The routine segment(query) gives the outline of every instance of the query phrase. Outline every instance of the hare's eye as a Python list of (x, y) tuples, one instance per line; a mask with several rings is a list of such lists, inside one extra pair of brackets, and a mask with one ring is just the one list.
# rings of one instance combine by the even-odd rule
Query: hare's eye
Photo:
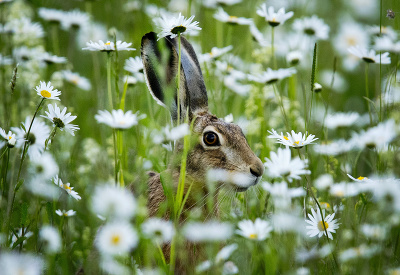
[(213, 132), (209, 131), (211, 132), (208, 132), (204, 133), (203, 140), (206, 145), (211, 146), (216, 146), (220, 145), (219, 139), (217, 134)]

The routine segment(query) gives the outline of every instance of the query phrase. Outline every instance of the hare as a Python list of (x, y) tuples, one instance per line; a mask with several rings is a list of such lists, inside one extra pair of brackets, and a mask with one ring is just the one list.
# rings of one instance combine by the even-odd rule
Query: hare
[[(198, 137), (198, 142), (187, 155), (187, 182), (194, 182), (194, 188), (207, 193), (206, 182), (207, 171), (211, 169), (223, 170), (229, 174), (240, 174), (244, 180), (227, 183), (238, 192), (242, 192), (259, 182), (264, 171), (263, 164), (250, 148), (240, 127), (232, 123), (225, 122), (209, 112), (207, 92), (198, 60), (192, 46), (185, 38), (181, 36), (181, 63), (180, 78), (179, 103), (175, 101), (170, 104), (170, 109), (173, 120), (177, 121), (177, 103), (181, 107), (180, 122), (189, 117), (189, 123), (193, 123), (193, 131)], [(175, 85), (175, 80), (178, 70), (178, 39), (165, 38), (157, 42), (156, 33), (150, 32), (143, 36), (141, 44), (141, 54), (146, 82), (151, 94), (158, 104), (166, 107), (166, 98), (167, 86), (171, 84)], [(150, 172), (148, 184), (149, 191), (148, 202), (149, 216), (156, 215), (161, 203), (166, 200), (159, 173)], [(173, 182), (177, 187), (179, 176), (179, 167), (175, 167), (172, 172)], [(161, 66), (166, 57), (161, 54), (162, 45), (167, 52), (167, 65)], [(189, 199), (184, 207), (190, 207), (191, 203)], [(182, 148), (182, 144), (177, 144), (177, 148)]]

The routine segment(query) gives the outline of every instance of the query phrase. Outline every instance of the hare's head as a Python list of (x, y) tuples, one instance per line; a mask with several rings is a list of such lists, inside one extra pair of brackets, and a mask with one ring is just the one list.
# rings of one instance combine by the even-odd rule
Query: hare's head
[[(217, 181), (225, 181), (232, 185), (237, 191), (244, 191), (251, 186), (258, 183), (264, 171), (263, 164), (250, 148), (240, 127), (235, 124), (226, 122), (209, 113), (207, 93), (198, 60), (192, 46), (185, 38), (181, 36), (181, 66), (179, 98), (180, 110), (180, 121), (184, 121), (187, 116), (190, 123), (193, 122), (193, 132), (199, 136), (198, 142), (188, 155), (187, 164), (187, 171), (189, 175), (198, 181), (204, 183), (208, 172), (213, 171), (218, 174)], [(177, 39), (166, 38), (158, 42), (155, 33), (148, 33), (142, 39), (141, 52), (147, 84), (154, 99), (162, 106), (170, 106), (172, 118), (177, 120), (177, 105), (176, 98), (168, 102), (167, 95), (170, 90), (176, 93), (176, 89), (171, 88), (171, 83), (175, 86), (175, 79), (178, 72), (178, 51), (179, 47)], [(161, 48), (166, 49), (166, 54), (162, 54)]]

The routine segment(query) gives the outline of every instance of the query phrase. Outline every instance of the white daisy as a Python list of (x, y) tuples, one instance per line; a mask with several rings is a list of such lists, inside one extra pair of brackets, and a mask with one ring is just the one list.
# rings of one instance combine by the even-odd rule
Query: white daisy
[(328, 114), (325, 120), (325, 126), (330, 129), (335, 129), (339, 127), (348, 127), (353, 125), (360, 117), (359, 113), (353, 112), (345, 113), (337, 112), (339, 113)]
[(346, 175), (351, 179), (356, 182), (365, 182), (370, 181), (372, 180), (368, 179), (368, 177), (360, 176), (357, 178), (355, 178), (349, 174)]
[(62, 244), (60, 235), (57, 229), (51, 226), (46, 225), (42, 227), (39, 232), (39, 239), (43, 242), (45, 243), (45, 248), (46, 252), (51, 254), (59, 252), (61, 249), (61, 244)]
[(254, 222), (250, 220), (243, 220), (238, 223), (238, 228), (240, 228), (236, 230), (236, 233), (246, 238), (259, 241), (262, 241), (269, 237), (270, 234), (272, 230), (272, 227), (268, 221), (263, 220), (259, 218), (257, 218)]
[(59, 167), (55, 161), (52, 155), (48, 152), (44, 152), (43, 154), (38, 157), (33, 159), (30, 161), (28, 171), (34, 176), (42, 179), (43, 180), (48, 180), (55, 176), (59, 171)]
[(141, 225), (142, 231), (144, 235), (148, 238), (152, 239), (155, 243), (160, 244), (167, 243), (171, 241), (175, 233), (175, 229), (171, 221), (167, 221), (159, 218), (149, 218)]
[(61, 27), (65, 30), (67, 30), (71, 28), (82, 28), (86, 27), (90, 20), (90, 18), (88, 14), (77, 9), (71, 11), (69, 11), (64, 14), (66, 15), (62, 17), (61, 23)]
[[(5, 65), (10, 65), (14, 62), (13, 61), (10, 57), (6, 56), (3, 56), (1, 53), (0, 56), (0, 65), (4, 66)], [(1, 25), (0, 27), (1, 29)]]
[(69, 217), (74, 216), (76, 215), (76, 211), (72, 210), (67, 210), (69, 211), (59, 209), (54, 212), (58, 215), (61, 216)]
[(179, 13), (178, 17), (168, 16), (162, 13), (161, 18), (157, 18), (154, 20), (157, 26), (161, 28), (161, 32), (157, 35), (159, 40), (160, 39), (168, 36), (172, 39), (176, 37), (180, 34), (186, 33), (187, 34), (195, 33), (202, 29), (198, 26), (199, 22), (195, 21), (193, 23), (194, 15), (187, 19)]
[(287, 13), (285, 13), (285, 8), (281, 8), (275, 13), (274, 7), (271, 6), (267, 8), (267, 4), (263, 3), (257, 10), (257, 14), (260, 16), (264, 17), (270, 26), (275, 27), (281, 24), (282, 24), (288, 19), (292, 17), (294, 13), (291, 11)]
[(352, 20), (346, 20), (341, 23), (338, 33), (333, 40), (333, 45), (338, 52), (343, 55), (348, 56), (348, 48), (358, 45), (363, 47), (367, 47), (369, 43), (369, 37), (364, 25), (357, 23)]
[(211, 52), (203, 54), (199, 56), (199, 61), (200, 63), (205, 62), (209, 62), (212, 60), (214, 60), (219, 57), (223, 55), (233, 49), (233, 46), (231, 45), (228, 46), (223, 48), (212, 47)]
[(54, 184), (55, 184), (66, 191), (70, 196), (77, 200), (80, 200), (81, 198), (76, 191), (73, 190), (73, 187), (70, 186), (70, 183), (68, 183), (64, 184), (57, 174), (53, 179)]
[(356, 148), (362, 149), (366, 147), (371, 148), (375, 148), (380, 149), (384, 148), (397, 137), (399, 130), (399, 125), (398, 127), (393, 119), (389, 119), (389, 120), (382, 122), (375, 126), (359, 133), (354, 133), (350, 141)]
[(134, 114), (130, 110), (125, 113), (120, 109), (118, 110), (112, 110), (112, 113), (106, 110), (102, 111), (103, 110), (99, 110), (95, 117), (98, 123), (102, 123), (107, 125), (112, 128), (117, 129), (126, 129), (130, 128), (135, 125), (137, 125), (139, 120), (144, 118), (147, 116), (145, 115), (139, 115), (139, 111)]
[(372, 49), (368, 51), (368, 49), (357, 45), (358, 46), (348, 48), (350, 49), (347, 50), (352, 54), (360, 58), (367, 63), (373, 63), (390, 64), (391, 60), (388, 52), (382, 53), (380, 57), (380, 54), (376, 54), (375, 50)]
[(133, 217), (136, 213), (137, 208), (136, 201), (132, 193), (125, 189), (116, 186), (104, 185), (96, 187), (95, 191), (91, 198), (91, 208), (93, 213), (97, 214), (110, 219), (128, 220)]
[(61, 10), (45, 8), (42, 7), (38, 9), (38, 14), (43, 20), (51, 22), (60, 22), (65, 17), (67, 12)]
[(186, 238), (190, 241), (195, 242), (208, 242), (223, 241), (228, 239), (232, 236), (233, 232), (232, 225), (226, 222), (208, 221), (203, 223), (197, 222), (190, 222), (185, 225), (183, 229), (183, 233)]
[(327, 232), (328, 236), (328, 238), (333, 239), (332, 233), (335, 233), (337, 228), (339, 228), (339, 223), (338, 225), (337, 220), (334, 219), (335, 213), (325, 216), (325, 211), (323, 208), (322, 213), (324, 217), (322, 220), (321, 215), (321, 213), (319, 209), (317, 209), (317, 213), (312, 207), (311, 209), (312, 215), (308, 213), (309, 220), (305, 220), (309, 224), (306, 228), (308, 229), (307, 236), (312, 237), (318, 235), (319, 239), (322, 235), (326, 236), (326, 231)]
[(264, 84), (272, 84), (278, 81), (288, 77), (296, 73), (296, 69), (292, 68), (273, 70), (271, 68), (267, 68), (267, 71), (257, 75), (249, 75), (248, 78), (249, 80)]
[(388, 229), (386, 226), (375, 224), (376, 225), (368, 224), (364, 224), (362, 225), (361, 226), (361, 231), (362, 233), (365, 237), (380, 241), (385, 240), (388, 236)]
[(251, 25), (253, 22), (253, 20), (249, 18), (238, 17), (236, 16), (231, 16), (227, 13), (220, 7), (219, 6), (218, 10), (213, 16), (215, 19), (222, 22), (237, 25), (235, 24), (244, 25)]
[(279, 210), (287, 210), (291, 208), (292, 204), (292, 198), (303, 196), (307, 193), (305, 191), (303, 187), (293, 188), (288, 188), (288, 187), (287, 183), (283, 181), (284, 182), (276, 183), (272, 184), (265, 182), (262, 184), (262, 188), (271, 194), (274, 204), (275, 208)]
[(15, 253), (8, 253), (4, 251), (0, 256), (0, 268), (2, 275), (10, 275), (21, 274), (38, 275), (43, 274), (44, 262), (40, 257), (31, 254)]
[(350, 260), (355, 259), (367, 259), (380, 252), (381, 248), (377, 245), (370, 245), (362, 244), (359, 246), (346, 249), (340, 252), (339, 258), (342, 263), (344, 263)]
[(99, 40), (99, 42), (92, 42), (90, 39), (90, 42), (86, 42), (86, 47), (81, 49), (83, 50), (96, 51), (111, 52), (116, 50), (119, 51), (128, 51), (137, 50), (134, 48), (128, 48), (133, 44), (131, 43), (123, 42), (119, 40), (114, 44), (115, 43), (111, 41), (107, 41), (105, 44), (102, 40)]
[(241, 0), (205, 0), (201, 2), (205, 7), (210, 8), (215, 8), (219, 5), (224, 5), (229, 6), (237, 4), (243, 1)]
[(223, 266), (222, 275), (229, 275), (238, 274), (239, 272), (239, 270), (237, 266), (231, 261), (226, 261)]
[(267, 169), (267, 174), (273, 178), (280, 177), (287, 178), (290, 183), (294, 179), (301, 179), (300, 175), (310, 174), (311, 172), (307, 170), (307, 166), (308, 160), (302, 160), (298, 157), (291, 159), (291, 151), (289, 147), (284, 148), (286, 149), (278, 148), (277, 153), (271, 151), (270, 155), (270, 159), (266, 158), (264, 165)]
[(271, 224), (272, 222), (274, 232), (282, 233), (289, 232), (293, 232), (301, 235), (305, 235), (306, 232), (305, 228), (306, 224), (302, 217), (301, 213), (296, 213), (293, 208), (287, 208), (288, 211), (277, 211), (272, 215), (271, 220)]
[(280, 136), (273, 128), (272, 131), (268, 131), (271, 135), (267, 137), (270, 138), (275, 138), (279, 140), (275, 143), (277, 143), (296, 148), (301, 148), (306, 145), (311, 144), (316, 140), (319, 138), (315, 138), (315, 135), (310, 135), (300, 133), (302, 132), (296, 133), (295, 133), (292, 129), (291, 134), (287, 132), (287, 136), (284, 136), (282, 132), (281, 132)]
[(61, 96), (61, 92), (56, 89), (52, 86), (50, 80), (47, 84), (44, 82), (40, 81), (40, 85), (38, 87), (37, 85), (35, 91), (36, 89), (37, 94), (43, 98), (47, 99), (51, 99), (60, 100), (58, 97), (60, 94)]
[[(0, 127), (0, 134), (4, 139), (6, 141), (7, 145), (9, 148), (13, 148), (15, 145), (17, 140), (16, 138), (16, 134), (15, 134), (11, 131), (10, 130), (7, 134), (5, 131), (5, 130)], [(2, 141), (0, 141), (0, 148), (2, 147), (1, 143), (6, 143)]]
[(315, 15), (311, 16), (313, 17), (305, 17), (300, 19), (296, 19), (293, 24), (293, 29), (298, 32), (317, 40), (324, 40), (328, 39), (329, 30), (330, 30), (329, 26), (325, 24), (323, 20), (319, 18)]
[(142, 73), (143, 71), (143, 65), (141, 57), (137, 56), (135, 58), (131, 57), (130, 56), (127, 60), (126, 58), (124, 68), (126, 71), (133, 73), (132, 74), (138, 73)]
[(54, 55), (49, 54), (51, 53), (45, 52), (40, 56), (39, 55), (39, 60), (46, 62), (48, 64), (63, 64), (67, 62), (67, 59), (65, 57), (61, 57)]
[(359, 185), (353, 183), (341, 182), (340, 183), (332, 184), (330, 188), (329, 192), (332, 196), (341, 198), (348, 197), (352, 197), (357, 195), (363, 191), (362, 188), (361, 189)]
[(91, 90), (91, 84), (89, 80), (90, 79), (84, 78), (86, 77), (81, 76), (77, 73), (72, 72), (69, 70), (65, 70), (61, 71), (63, 78), (67, 81), (75, 85), (79, 88), (83, 90), (87, 91)]
[(75, 120), (77, 116), (71, 116), (71, 113), (66, 113), (67, 109), (65, 106), (61, 112), (59, 107), (55, 103), (54, 107), (50, 104), (49, 103), (48, 108), (49, 112), (45, 111), (46, 115), (46, 116), (40, 115), (43, 117), (51, 121), (55, 127), (58, 127), (62, 132), (64, 129), (73, 136), (75, 136), (74, 132), (80, 129), (77, 125), (69, 124), (74, 120)]
[(302, 61), (304, 57), (302, 52), (300, 51), (298, 51), (294, 50), (296, 51), (291, 51), (287, 53), (286, 57), (286, 61), (287, 61), (289, 65), (294, 66), (298, 64)]
[(269, 42), (266, 38), (265, 38), (263, 34), (257, 27), (254, 22), (250, 24), (250, 32), (252, 36), (253, 40), (254, 40), (262, 47), (266, 47), (271, 44)]
[(116, 222), (104, 225), (98, 232), (95, 240), (95, 244), (101, 254), (106, 255), (122, 255), (126, 254), (136, 247), (139, 241), (138, 235), (131, 225), (124, 221)]
[(217, 254), (215, 259), (215, 263), (218, 264), (229, 259), (229, 258), (234, 251), (237, 250), (238, 246), (236, 243), (233, 243), (233, 244), (223, 247)]
[(334, 156), (349, 152), (355, 148), (353, 142), (344, 140), (345, 139), (338, 139), (340, 140), (336, 140), (329, 143), (315, 144), (314, 148), (313, 146), (314, 151), (320, 154), (325, 155), (330, 155)]
[(23, 148), (25, 141), (29, 143), (28, 152), (30, 159), (38, 158), (44, 150), (45, 142), (48, 137), (50, 133), (50, 129), (44, 122), (37, 119), (34, 120), (28, 138), (26, 135), (28, 130), (31, 123), (31, 118), (28, 116), (23, 124), (24, 130), (23, 128), (11, 127), (11, 130), (15, 132), (17, 141), (15, 146), (18, 148)]
[(376, 51), (386, 51), (396, 53), (400, 53), (400, 43), (399, 41), (395, 42), (390, 39), (389, 37), (385, 36), (383, 37), (378, 37), (375, 39), (375, 43), (374, 48)]

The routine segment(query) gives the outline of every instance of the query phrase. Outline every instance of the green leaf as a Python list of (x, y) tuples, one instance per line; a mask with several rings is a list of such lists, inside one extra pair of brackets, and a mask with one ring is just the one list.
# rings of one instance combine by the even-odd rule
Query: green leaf
[(20, 244), (28, 238), (24, 236), (17, 239), (17, 240), (13, 245), (12, 249), (14, 249)]
[(21, 179), (17, 184), (14, 190), (16, 192), (17, 192), (24, 182), (24, 179)]
[(55, 209), (54, 211), (53, 204), (51, 202), (47, 202), (46, 205), (46, 210), (49, 220), (50, 224), (53, 224), (54, 216), (54, 214), (53, 216)]
[(29, 205), (27, 202), (23, 202), (20, 208), (21, 209), (20, 212), (20, 221), (21, 227), (27, 224), (28, 211)]

